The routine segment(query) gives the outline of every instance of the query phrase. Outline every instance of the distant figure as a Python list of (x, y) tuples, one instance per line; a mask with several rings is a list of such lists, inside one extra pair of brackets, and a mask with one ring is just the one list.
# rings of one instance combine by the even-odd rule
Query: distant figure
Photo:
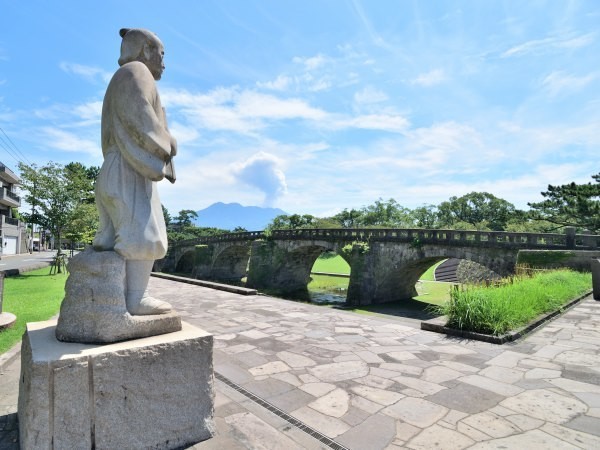
[(143, 29), (121, 29), (121, 55), (118, 62), (120, 66), (109, 83), (103, 103), (101, 130), (101, 138), (104, 161), (99, 174), (96, 186), (96, 200), (100, 217), (100, 226), (93, 243), (95, 251), (113, 250), (126, 260), (126, 302), (128, 312), (133, 315), (163, 314), (171, 311), (171, 304), (147, 296), (145, 292), (154, 260), (165, 257), (167, 249), (167, 235), (161, 204), (155, 183), (165, 177), (174, 183), (175, 178), (171, 159), (177, 154), (177, 142), (168, 131), (165, 114), (154, 80), (160, 80), (163, 70), (164, 46), (154, 33)]

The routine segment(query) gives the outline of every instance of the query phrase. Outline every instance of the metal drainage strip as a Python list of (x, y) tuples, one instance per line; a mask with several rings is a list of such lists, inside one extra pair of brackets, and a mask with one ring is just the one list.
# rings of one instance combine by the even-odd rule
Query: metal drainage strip
[(296, 419), (280, 409), (242, 387), (232, 382), (232, 381), (215, 371), (214, 374), (215, 378), (242, 394), (253, 401), (294, 426), (308, 434), (330, 448), (337, 450), (349, 450), (348, 448), (333, 440), (316, 430)]

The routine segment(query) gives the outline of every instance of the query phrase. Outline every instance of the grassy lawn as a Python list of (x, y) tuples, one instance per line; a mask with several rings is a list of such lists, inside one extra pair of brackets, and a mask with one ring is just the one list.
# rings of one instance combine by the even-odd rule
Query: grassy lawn
[(515, 278), (513, 283), (509, 283), (496, 287), (473, 287), (452, 291), (450, 301), (437, 307), (439, 313), (448, 316), (447, 325), (452, 328), (489, 334), (499, 335), (518, 328), (527, 324), (542, 314), (557, 310), (569, 301), (589, 291), (592, 285), (591, 274), (575, 272), (566, 270), (539, 273), (530, 278)]
[(312, 269), (313, 272), (321, 272), (343, 274), (350, 275), (350, 266), (346, 262), (340, 255), (330, 254), (325, 253), (320, 256), (316, 261)]
[(0, 354), (5, 352), (19, 342), (24, 332), (26, 323), (46, 320), (58, 313), (64, 294), (64, 287), (67, 277), (65, 273), (54, 275), (48, 275), (50, 268), (43, 268), (14, 277), (5, 278), (4, 283), (3, 312), (9, 312), (15, 314), (17, 318), (16, 323), (10, 328), (0, 332)]
[(454, 284), (452, 283), (443, 282), (425, 281), (423, 278), (417, 283), (416, 288), (419, 295), (415, 297), (415, 300), (435, 305), (441, 305), (450, 299), (450, 292)]
[(308, 285), (308, 289), (318, 291), (347, 291), (348, 286), (349, 282), (349, 278), (340, 277), (336, 277), (317, 275), (311, 275), (312, 281)]
[(421, 274), (420, 280), (429, 281), (435, 281), (435, 275), (434, 273), (436, 268), (446, 260), (443, 260), (439, 262), (430, 267), (422, 276)]

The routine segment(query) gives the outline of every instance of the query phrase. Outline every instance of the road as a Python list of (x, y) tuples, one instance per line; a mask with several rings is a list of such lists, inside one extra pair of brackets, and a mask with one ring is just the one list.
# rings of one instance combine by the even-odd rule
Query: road
[(49, 265), (56, 253), (56, 251), (41, 251), (43, 252), (38, 252), (15, 255), (8, 255), (0, 257), (0, 271), (4, 271), (4, 272), (17, 270), (22, 271), (33, 270), (31, 269), (44, 267)]

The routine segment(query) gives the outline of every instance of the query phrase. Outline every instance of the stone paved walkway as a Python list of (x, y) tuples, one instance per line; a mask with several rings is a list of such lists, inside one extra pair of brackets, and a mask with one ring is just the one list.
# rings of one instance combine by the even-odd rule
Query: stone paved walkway
[[(153, 278), (149, 287), (153, 295), (172, 302), (185, 320), (214, 334), (215, 338), (214, 365), (217, 373), (349, 449), (485, 449), (500, 448), (587, 449), (600, 448), (600, 303), (589, 298), (559, 318), (517, 343), (500, 346), (473, 341), (460, 340), (420, 330), (418, 321), (353, 313), (262, 296), (244, 296)], [(217, 437), (192, 447), (196, 449), (331, 449), (221, 381), (217, 381), (216, 411)], [(0, 448), (14, 448), (18, 363), (12, 363), (0, 377)]]

